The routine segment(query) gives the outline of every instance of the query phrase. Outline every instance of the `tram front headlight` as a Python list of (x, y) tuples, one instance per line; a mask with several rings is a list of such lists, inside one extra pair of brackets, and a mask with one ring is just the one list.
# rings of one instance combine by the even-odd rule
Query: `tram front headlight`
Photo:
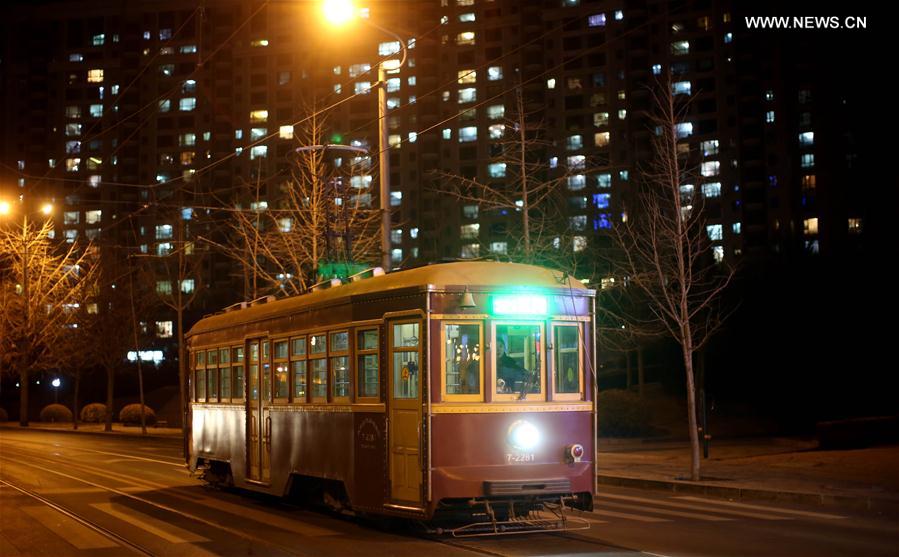
[(521, 451), (530, 451), (537, 447), (541, 440), (541, 434), (537, 427), (525, 420), (518, 420), (509, 427), (508, 441), (511, 446)]

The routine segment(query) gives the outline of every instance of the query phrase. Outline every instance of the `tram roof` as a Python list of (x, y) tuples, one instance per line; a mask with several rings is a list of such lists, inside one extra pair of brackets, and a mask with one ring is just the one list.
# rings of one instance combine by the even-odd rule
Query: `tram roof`
[(377, 294), (417, 287), (431, 287), (437, 289), (457, 287), (468, 287), (475, 291), (487, 288), (506, 287), (511, 288), (564, 289), (586, 295), (593, 295), (581, 282), (560, 271), (537, 266), (514, 263), (479, 261), (434, 264), (372, 277), (329, 288), (266, 303), (219, 313), (203, 318), (188, 332), (187, 337), (213, 330), (254, 321), (287, 312), (298, 311), (313, 306), (353, 296)]

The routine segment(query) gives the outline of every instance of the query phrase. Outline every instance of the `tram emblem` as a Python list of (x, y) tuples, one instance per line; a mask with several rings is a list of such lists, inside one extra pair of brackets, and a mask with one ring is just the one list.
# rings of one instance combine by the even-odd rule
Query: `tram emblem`
[(373, 450), (377, 449), (377, 443), (381, 438), (381, 431), (376, 422), (371, 418), (366, 418), (362, 420), (357, 429), (357, 437), (360, 448)]

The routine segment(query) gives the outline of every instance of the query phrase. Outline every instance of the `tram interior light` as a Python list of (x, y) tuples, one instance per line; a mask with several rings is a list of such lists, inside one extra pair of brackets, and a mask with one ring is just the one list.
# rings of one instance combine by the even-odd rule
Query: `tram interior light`
[(520, 294), (518, 295), (503, 295), (495, 296), (492, 301), (492, 306), (493, 314), (500, 315), (543, 315), (547, 314), (548, 308), (547, 298), (540, 295), (531, 295)]
[(532, 424), (525, 420), (520, 420), (515, 422), (510, 426), (508, 439), (510, 444), (516, 449), (523, 451), (530, 451), (537, 447), (541, 439), (540, 431)]

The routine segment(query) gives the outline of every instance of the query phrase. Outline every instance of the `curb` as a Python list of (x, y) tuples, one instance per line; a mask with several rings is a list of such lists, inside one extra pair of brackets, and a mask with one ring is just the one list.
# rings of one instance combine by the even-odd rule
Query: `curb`
[(0, 430), (37, 431), (101, 436), (113, 436), (131, 438), (147, 438), (180, 440), (183, 438), (179, 435), (163, 434), (156, 434), (148, 432), (145, 436), (139, 433), (130, 433), (119, 431), (96, 431), (79, 429), (75, 430), (70, 428), (64, 429), (50, 428), (35, 426), (21, 427), (17, 425), (0, 425)]
[(722, 486), (684, 481), (647, 479), (597, 474), (598, 483), (602, 485), (671, 491), (677, 493), (701, 494), (736, 500), (748, 500), (790, 502), (810, 505), (835, 506), (860, 510), (871, 510), (891, 514), (899, 514), (899, 500), (872, 497), (840, 495), (820, 493), (796, 492)]

